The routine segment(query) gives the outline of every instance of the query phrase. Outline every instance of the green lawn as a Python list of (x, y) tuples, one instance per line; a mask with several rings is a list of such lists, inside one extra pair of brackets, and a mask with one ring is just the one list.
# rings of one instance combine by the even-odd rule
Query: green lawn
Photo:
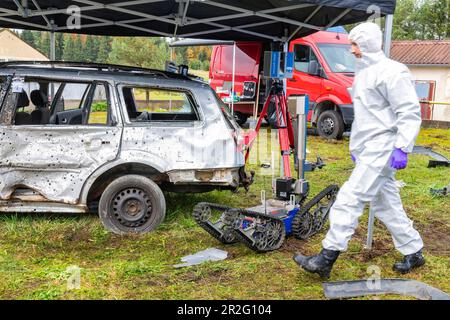
[[(295, 251), (311, 254), (317, 252), (321, 246), (323, 232), (306, 242), (290, 238), (279, 251), (266, 254), (256, 254), (241, 245), (223, 246), (196, 225), (191, 218), (192, 207), (200, 201), (217, 202), (246, 207), (258, 204), (261, 188), (269, 190), (271, 177), (259, 177), (248, 194), (242, 190), (235, 194), (227, 191), (195, 195), (166, 194), (168, 209), (168, 219), (156, 232), (140, 237), (119, 237), (106, 233), (96, 215), (75, 216), (13, 215), (0, 215), (0, 298), (9, 299), (211, 299), (323, 299), (321, 281), (316, 277), (301, 271), (291, 259)], [(370, 266), (379, 266), (383, 278), (405, 278), (419, 280), (450, 293), (450, 222), (449, 218), (450, 204), (449, 198), (432, 197), (429, 192), (430, 187), (443, 187), (449, 183), (450, 168), (427, 169), (428, 157), (413, 155), (407, 170), (400, 172), (397, 178), (407, 184), (402, 190), (405, 208), (424, 238), (427, 265), (411, 274), (404, 276), (397, 275), (391, 269), (392, 263), (401, 256), (394, 249), (388, 232), (380, 223), (376, 223), (374, 251), (367, 252), (363, 249), (366, 231), (367, 215), (363, 218), (347, 252), (343, 254), (336, 264), (331, 280), (365, 279), (369, 276), (367, 271)], [(310, 160), (320, 153), (327, 165), (324, 169), (307, 175), (312, 185), (312, 195), (331, 183), (342, 184), (350, 174), (353, 166), (348, 153), (348, 139), (341, 142), (329, 142), (317, 137), (309, 137)], [(227, 250), (230, 257), (226, 260), (183, 269), (174, 269), (172, 265), (178, 263), (181, 257), (211, 247)], [(450, 130), (424, 129), (418, 141), (419, 145), (433, 146), (434, 150), (450, 156)], [(68, 268), (74, 265), (81, 268), (81, 289), (71, 290), (67, 288)], [(266, 161), (267, 154), (263, 153), (259, 160)], [(382, 298), (400, 298), (396, 296), (386, 296)], [(256, 164), (250, 167), (258, 168)]]

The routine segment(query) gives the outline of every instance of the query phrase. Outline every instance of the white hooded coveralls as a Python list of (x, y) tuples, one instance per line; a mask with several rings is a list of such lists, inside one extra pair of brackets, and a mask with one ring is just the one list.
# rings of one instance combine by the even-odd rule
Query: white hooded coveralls
[(350, 31), (349, 38), (358, 45), (362, 53), (362, 58), (357, 59), (354, 83), (352, 91), (355, 115), (350, 140), (350, 150), (356, 159), (356, 166), (349, 179), (342, 187), (330, 212), (330, 229), (322, 243), (325, 250), (346, 251), (348, 244), (358, 224), (359, 217), (363, 214), (366, 203), (370, 202), (370, 209), (378, 219), (384, 223), (391, 234), (396, 248), (404, 255), (414, 254), (423, 248), (423, 242), (418, 232), (413, 228), (413, 224), (404, 211), (398, 189), (395, 183), (395, 170), (390, 167), (390, 159), (395, 147), (411, 154), (421, 126), (421, 112), (419, 102), (410, 73), (406, 66), (387, 58), (382, 51), (382, 34), (380, 29), (375, 23), (363, 23)]

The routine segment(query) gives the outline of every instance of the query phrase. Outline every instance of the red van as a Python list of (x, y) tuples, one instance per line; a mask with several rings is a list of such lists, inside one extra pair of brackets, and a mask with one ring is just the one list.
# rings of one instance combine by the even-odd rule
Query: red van
[[(350, 128), (354, 116), (350, 90), (354, 77), (355, 58), (350, 52), (350, 43), (347, 34), (339, 31), (321, 31), (306, 37), (294, 40), (290, 43), (289, 50), (294, 52), (295, 59), (293, 79), (287, 79), (287, 95), (296, 94), (309, 94), (311, 102), (309, 120), (321, 136), (332, 139), (341, 139), (345, 130)], [(265, 81), (261, 78), (263, 63), (263, 51), (271, 49), (264, 47), (262, 43), (250, 42), (238, 42), (236, 46), (235, 95), (239, 97), (239, 101), (234, 102), (234, 109), (236, 116), (240, 123), (245, 123), (248, 117), (254, 113), (257, 105), (259, 111), (264, 102), (265, 90)], [(215, 46), (213, 49), (210, 72), (210, 84), (223, 99), (229, 97), (232, 84), (232, 76), (233, 46)]]

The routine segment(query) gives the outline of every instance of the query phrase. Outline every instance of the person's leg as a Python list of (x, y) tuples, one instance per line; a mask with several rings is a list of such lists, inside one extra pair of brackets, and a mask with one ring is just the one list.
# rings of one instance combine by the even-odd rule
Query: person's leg
[(330, 223), (330, 227), (326, 237), (322, 242), (323, 248), (328, 250), (341, 251), (346, 251), (349, 241), (353, 235), (358, 225), (359, 218), (363, 213), (366, 203), (373, 201), (388, 179), (388, 177), (382, 175), (376, 170), (363, 164), (358, 163), (350, 178), (341, 188), (335, 202), (330, 211), (329, 219)]
[(404, 255), (407, 255), (415, 253), (422, 249), (424, 245), (422, 239), (417, 230), (414, 229), (412, 221), (408, 218), (401, 201), (399, 190), (395, 183), (395, 180), (392, 178), (388, 180), (379, 194), (371, 204), (371, 209), (377, 218), (385, 224), (392, 236), (395, 247), (399, 251)]
[(393, 177), (388, 179), (378, 195), (371, 204), (371, 210), (377, 218), (385, 224), (393, 239), (394, 244), (397, 250), (401, 252), (405, 257), (404, 261), (395, 265), (394, 269), (400, 272), (405, 273), (409, 272), (413, 268), (423, 265), (425, 262), (421, 251), (424, 245), (421, 237), (417, 230), (414, 229), (412, 221), (407, 216), (402, 204), (398, 187), (396, 185)]
[(349, 179), (343, 186), (339, 192), (336, 200), (330, 211), (330, 228), (325, 239), (322, 241), (323, 249), (317, 256), (308, 257), (301, 254), (294, 255), (294, 261), (307, 271), (314, 273), (318, 273), (321, 277), (325, 278), (329, 277), (333, 264), (337, 259), (341, 251), (347, 250), (348, 243), (358, 225), (358, 219), (362, 215), (366, 202), (371, 202), (382, 187), (388, 178), (380, 173), (381, 171), (361, 163), (358, 163)]

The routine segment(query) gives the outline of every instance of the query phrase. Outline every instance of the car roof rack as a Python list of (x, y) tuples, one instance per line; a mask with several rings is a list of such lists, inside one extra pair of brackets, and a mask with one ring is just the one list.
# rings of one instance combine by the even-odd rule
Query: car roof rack
[(45, 66), (56, 67), (79, 68), (83, 68), (96, 69), (100, 71), (118, 72), (124, 72), (139, 73), (149, 75), (157, 75), (162, 76), (166, 78), (173, 77), (179, 77), (185, 79), (191, 76), (185, 76), (175, 73), (167, 72), (159, 70), (130, 66), (97, 63), (83, 62), (49, 61), (9, 61), (7, 62), (0, 62), (0, 68), (4, 68), (16, 66)]

